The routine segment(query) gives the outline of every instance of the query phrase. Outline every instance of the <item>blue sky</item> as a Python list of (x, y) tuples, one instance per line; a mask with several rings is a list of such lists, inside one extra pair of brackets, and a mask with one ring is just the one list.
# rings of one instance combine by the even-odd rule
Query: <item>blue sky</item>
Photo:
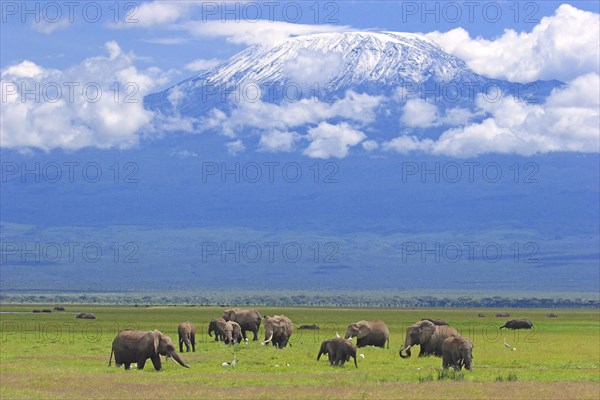
[[(134, 51), (140, 58), (139, 65), (159, 67), (164, 70), (175, 69), (178, 73), (172, 83), (191, 74), (182, 67), (198, 59), (225, 59), (246, 47), (246, 44), (236, 44), (228, 40), (228, 27), (249, 20), (254, 21), (257, 9), (264, 18), (255, 25), (271, 21), (288, 22), (311, 25), (325, 24), (352, 29), (385, 30), (428, 33), (434, 31), (444, 32), (461, 27), (468, 31), (473, 38), (478, 36), (491, 40), (503, 34), (507, 28), (520, 32), (530, 32), (542, 18), (553, 15), (562, 2), (551, 1), (531, 2), (520, 1), (476, 2), (427, 2), (405, 1), (356, 1), (322, 2), (316, 7), (314, 2), (293, 2), (293, 7), (283, 2), (275, 2), (270, 6), (256, 2), (233, 2), (234, 15), (228, 14), (222, 2), (188, 2), (184, 1), (134, 2), (107, 3), (103, 2), (92, 3), (101, 7), (101, 20), (93, 23), (96, 11), (95, 6), (87, 8), (84, 15), (84, 1), (73, 8), (73, 23), (68, 22), (70, 8), (59, 1), (59, 11), (63, 18), (54, 24), (43, 21), (54, 21), (57, 9), (44, 7), (47, 2), (31, 2), (38, 5), (40, 24), (35, 24), (35, 16), (24, 11), (20, 2), (3, 1), (1, 69), (28, 60), (45, 67), (63, 69), (102, 53), (104, 44), (109, 41), (115, 41), (126, 51)], [(193, 35), (182, 28), (184, 22), (206, 20), (226, 21), (221, 28), (223, 36)], [(573, 1), (568, 3), (579, 9), (598, 13), (599, 5), (597, 1)], [(116, 15), (121, 22), (126, 19), (127, 10), (140, 22), (113, 24)], [(135, 9), (126, 8), (130, 3), (137, 5)], [(153, 3), (160, 3), (163, 8), (153, 7)], [(300, 10), (300, 16), (296, 18), (296, 10)], [(176, 10), (169, 15), (168, 9)]]

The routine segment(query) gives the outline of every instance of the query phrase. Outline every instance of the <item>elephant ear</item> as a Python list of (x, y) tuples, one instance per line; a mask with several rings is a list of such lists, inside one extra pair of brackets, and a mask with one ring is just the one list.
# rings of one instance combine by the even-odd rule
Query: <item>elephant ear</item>
[(160, 332), (159, 332), (155, 330), (153, 333), (153, 337), (154, 353), (156, 356), (158, 353), (158, 348), (160, 340)]
[(365, 321), (362, 321), (358, 323), (358, 328), (357, 339), (361, 339), (367, 336), (371, 333), (371, 327), (369, 323)]
[(433, 334), (435, 333), (436, 327), (432, 322), (428, 321), (421, 321), (420, 326), (420, 342), (421, 344), (426, 342), (430, 340)]

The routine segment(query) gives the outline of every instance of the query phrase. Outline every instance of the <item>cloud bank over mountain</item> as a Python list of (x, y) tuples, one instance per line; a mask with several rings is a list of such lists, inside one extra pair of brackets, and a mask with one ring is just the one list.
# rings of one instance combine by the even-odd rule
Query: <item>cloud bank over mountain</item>
[[(256, 45), (223, 62), (214, 58), (199, 58), (180, 68), (199, 74), (157, 94), (176, 74), (150, 66), (141, 69), (142, 60), (113, 41), (106, 43), (107, 55), (92, 57), (64, 70), (47, 68), (27, 60), (7, 67), (2, 71), (3, 112), (0, 127), (3, 148), (72, 151), (89, 147), (125, 149), (137, 146), (143, 138), (181, 132), (222, 135), (225, 148), (231, 156), (253, 151), (281, 153), (297, 152), (311, 158), (342, 158), (363, 152), (384, 155), (418, 152), (459, 157), (473, 157), (490, 153), (529, 155), (551, 152), (597, 152), (600, 147), (599, 78), (599, 15), (563, 4), (528, 32), (508, 30), (493, 40), (474, 38), (463, 28), (421, 35), (386, 32), (358, 32), (347, 26), (306, 25), (272, 21), (225, 23), (218, 21), (196, 21), (186, 18), (188, 9), (199, 4), (144, 2), (137, 15), (140, 22), (131, 28), (159, 27), (198, 38), (224, 37), (233, 43)], [(531, 87), (534, 92), (546, 88), (549, 92), (532, 102), (505, 92), (498, 98), (479, 87), (468, 101), (454, 102), (445, 91), (439, 99), (425, 98), (418, 92), (434, 85), (445, 90), (457, 83), (459, 92), (471, 84), (495, 84), (504, 91), (512, 81), (529, 82), (540, 79), (565, 81), (566, 85)], [(247, 93), (231, 101), (232, 93), (212, 103), (201, 101), (209, 88), (253, 88), (267, 87), (286, 88), (285, 96), (251, 98)]]

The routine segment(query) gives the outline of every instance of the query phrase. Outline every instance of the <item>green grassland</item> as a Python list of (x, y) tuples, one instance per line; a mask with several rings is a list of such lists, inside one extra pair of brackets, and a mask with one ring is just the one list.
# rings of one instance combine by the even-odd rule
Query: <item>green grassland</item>
[[(292, 346), (281, 350), (255, 342), (230, 346), (215, 342), (206, 333), (208, 321), (222, 315), (223, 308), (179, 306), (152, 307), (69, 305), (66, 312), (95, 312), (97, 320), (78, 320), (72, 313), (32, 314), (1, 314), (0, 398), (116, 399), (159, 398), (276, 398), (297, 399), (349, 398), (356, 399), (436, 398), (473, 399), (491, 398), (532, 399), (597, 399), (600, 395), (600, 324), (598, 310), (575, 310), (509, 309), (512, 318), (530, 318), (536, 327), (533, 331), (517, 331), (497, 330), (507, 318), (494, 318), (494, 309), (406, 309), (258, 308), (262, 315), (285, 314), (297, 326), (316, 323), (322, 328), (317, 331), (296, 331), (291, 341)], [(182, 368), (171, 361), (163, 363), (163, 370), (157, 373), (148, 362), (144, 371), (107, 367), (112, 340), (120, 329), (131, 327), (145, 330), (158, 329), (177, 342), (177, 324), (186, 320), (193, 322), (198, 328), (196, 352), (181, 354), (191, 369)], [(397, 355), (407, 326), (422, 318), (442, 318), (474, 342), (474, 368), (472, 372), (441, 374), (441, 358), (417, 358), (418, 349), (413, 349), (413, 358), (404, 360)], [(358, 370), (351, 362), (340, 368), (330, 367), (325, 356), (317, 363), (316, 358), (321, 341), (344, 333), (347, 324), (361, 319), (386, 321), (391, 331), (390, 349), (368, 348), (358, 349), (365, 357), (358, 359)], [(52, 307), (50, 305), (0, 305), (0, 311), (26, 311)], [(231, 361), (235, 355), (238, 361), (235, 368), (222, 366), (223, 362)], [(558, 318), (548, 318), (546, 314), (552, 311), (558, 313)], [(516, 350), (505, 348), (504, 339)], [(478, 312), (486, 313), (486, 318), (478, 318)]]

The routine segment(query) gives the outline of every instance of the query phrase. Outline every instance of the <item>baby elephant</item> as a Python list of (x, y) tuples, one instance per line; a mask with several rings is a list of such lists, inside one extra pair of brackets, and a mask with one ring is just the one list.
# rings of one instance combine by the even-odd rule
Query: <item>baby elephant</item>
[(239, 324), (233, 321), (227, 321), (225, 327), (225, 338), (224, 340), (225, 344), (235, 344), (239, 343), (244, 339), (241, 332), (241, 328)]
[(190, 346), (191, 344), (192, 351), (195, 352), (195, 340), (196, 328), (191, 322), (187, 321), (186, 322), (180, 323), (178, 327), (179, 344), (180, 352), (183, 352), (183, 344), (185, 343), (186, 348), (186, 352), (190, 352)]
[(330, 365), (335, 366), (343, 366), (346, 361), (349, 361), (351, 356), (354, 360), (355, 366), (357, 369), (356, 351), (356, 347), (350, 340), (339, 338), (327, 340), (322, 342), (319, 353), (317, 357), (317, 361), (320, 360), (321, 355), (327, 354), (329, 359)]
[(513, 329), (511, 330), (520, 329), (532, 329), (534, 324), (530, 321), (526, 319), (516, 319), (518, 320), (513, 320), (507, 321), (504, 325), (500, 327), (500, 329), (504, 328)]
[(472, 366), (472, 355), (473, 343), (468, 339), (461, 336), (453, 336), (444, 340), (442, 347), (442, 365), (444, 369), (451, 367), (458, 371), (463, 367), (471, 372)]

